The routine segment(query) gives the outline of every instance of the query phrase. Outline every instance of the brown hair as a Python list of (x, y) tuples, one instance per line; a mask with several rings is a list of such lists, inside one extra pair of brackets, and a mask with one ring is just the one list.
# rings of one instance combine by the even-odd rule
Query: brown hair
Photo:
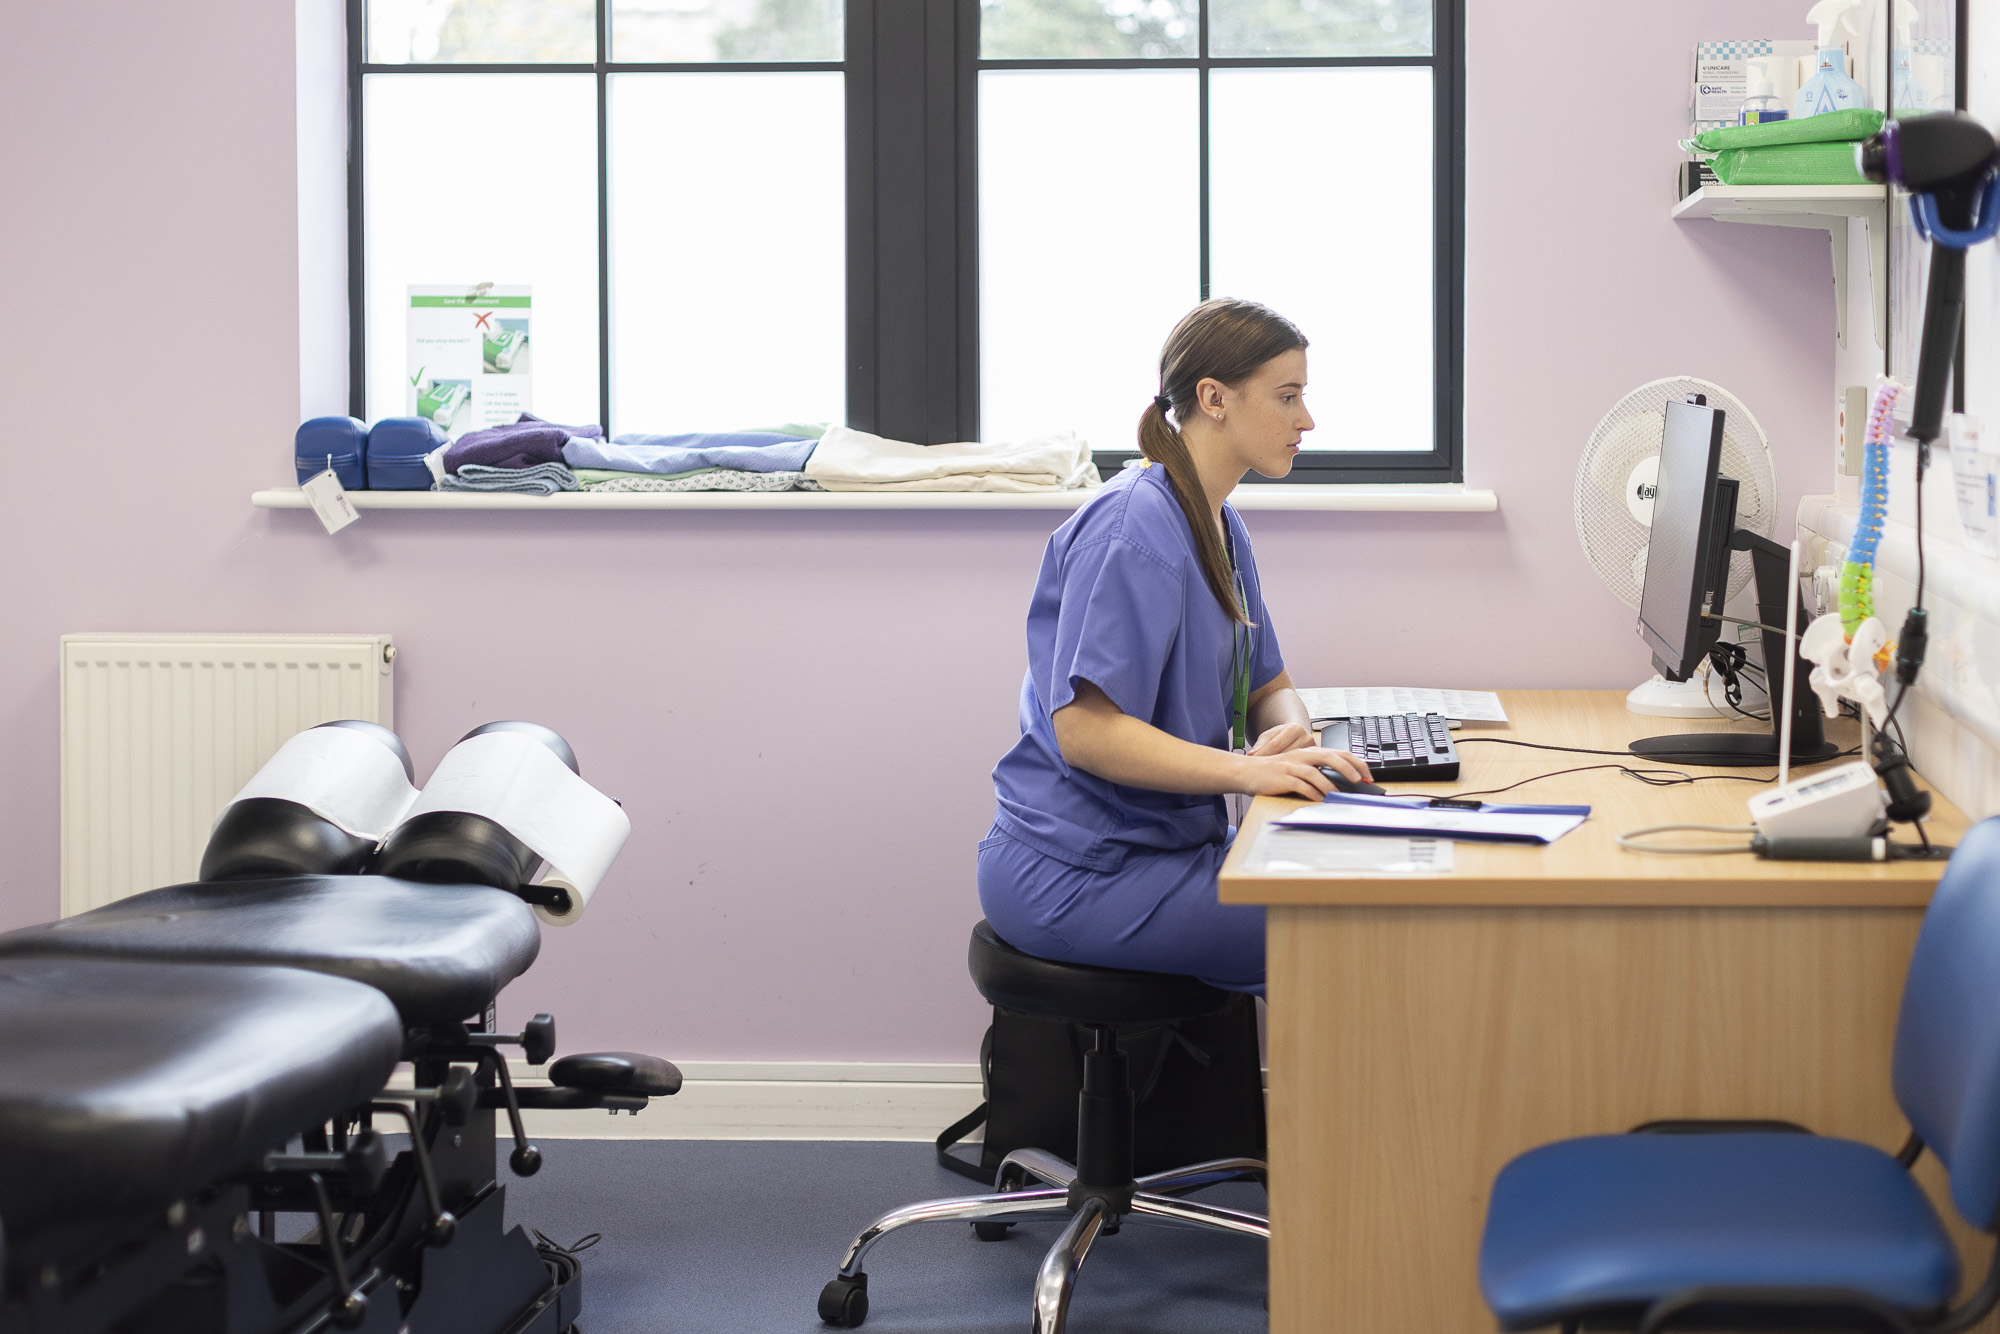
[(1307, 347), (1307, 340), (1291, 322), (1265, 306), (1251, 301), (1218, 298), (1201, 303), (1178, 323), (1163, 346), (1160, 364), (1160, 394), (1142, 415), (1138, 427), (1138, 445), (1145, 456), (1161, 465), (1190, 525), (1205, 579), (1217, 599), (1236, 621), (1249, 624), (1246, 610), (1237, 599), (1224, 540), (1213, 519), (1190, 451), (1179, 430), (1168, 421), (1165, 408), (1170, 403), (1178, 417), (1196, 409), (1197, 385), (1205, 378), (1235, 386), (1272, 359), (1288, 351)]

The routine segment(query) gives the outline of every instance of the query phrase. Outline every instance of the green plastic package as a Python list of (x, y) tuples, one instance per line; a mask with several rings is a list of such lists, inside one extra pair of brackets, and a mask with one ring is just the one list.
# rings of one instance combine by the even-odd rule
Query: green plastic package
[(1817, 115), (1754, 125), (1725, 127), (1706, 131), (1691, 141), (1702, 152), (1722, 152), (1726, 150), (1762, 148), (1785, 145), (1848, 143), (1868, 138), (1880, 130), (1885, 120), (1885, 112), (1861, 108), (1852, 108)]
[(1710, 164), (1718, 180), (1727, 185), (1854, 185), (1869, 184), (1858, 168), (1853, 142), (1827, 143), (1805, 143), (1749, 148), (1733, 148), (1720, 152)]

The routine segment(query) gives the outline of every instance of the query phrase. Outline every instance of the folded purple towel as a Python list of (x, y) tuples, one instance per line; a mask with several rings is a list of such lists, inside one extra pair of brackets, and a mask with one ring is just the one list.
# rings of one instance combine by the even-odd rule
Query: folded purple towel
[(443, 462), (446, 472), (455, 472), (466, 463), (504, 469), (522, 469), (548, 463), (564, 463), (562, 445), (572, 437), (602, 438), (602, 428), (596, 425), (572, 427), (547, 422), (525, 413), (517, 423), (468, 432), (446, 450)]

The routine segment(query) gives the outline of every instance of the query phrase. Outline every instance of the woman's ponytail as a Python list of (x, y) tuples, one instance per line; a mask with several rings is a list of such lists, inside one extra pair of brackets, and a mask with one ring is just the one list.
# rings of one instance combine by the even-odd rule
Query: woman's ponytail
[(1250, 625), (1246, 612), (1236, 594), (1232, 568), (1220, 530), (1208, 505), (1192, 456), (1181, 434), (1167, 419), (1158, 397), (1139, 419), (1138, 442), (1145, 456), (1163, 467), (1172, 489), (1190, 525), (1204, 576), (1214, 596), (1235, 621)]

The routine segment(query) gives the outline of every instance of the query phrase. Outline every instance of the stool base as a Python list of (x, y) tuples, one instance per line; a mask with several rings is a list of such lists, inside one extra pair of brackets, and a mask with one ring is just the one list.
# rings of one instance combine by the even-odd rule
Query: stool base
[[(1021, 1149), (1007, 1156), (996, 1173), (996, 1190), (993, 1194), (932, 1200), (891, 1210), (864, 1228), (849, 1246), (839, 1272), (820, 1294), (819, 1315), (825, 1323), (841, 1328), (854, 1328), (864, 1322), (868, 1308), (866, 1275), (862, 1265), (867, 1252), (887, 1233), (914, 1223), (956, 1221), (990, 1225), (980, 1230), (982, 1238), (998, 1239), (1008, 1224), (1027, 1218), (1069, 1213), (1072, 1217), (1044, 1258), (1034, 1288), (1030, 1327), (1033, 1334), (1061, 1334), (1077, 1275), (1094, 1242), (1129, 1220), (1163, 1222), (1270, 1238), (1269, 1220), (1264, 1216), (1176, 1198), (1178, 1194), (1230, 1179), (1266, 1179), (1266, 1163), (1248, 1158), (1220, 1159), (1134, 1179), (1130, 1183), (1129, 1210), (1115, 1212), (1106, 1195), (1078, 1187), (1076, 1166), (1041, 1149)], [(1044, 1184), (1029, 1189), (1030, 1179)]]

